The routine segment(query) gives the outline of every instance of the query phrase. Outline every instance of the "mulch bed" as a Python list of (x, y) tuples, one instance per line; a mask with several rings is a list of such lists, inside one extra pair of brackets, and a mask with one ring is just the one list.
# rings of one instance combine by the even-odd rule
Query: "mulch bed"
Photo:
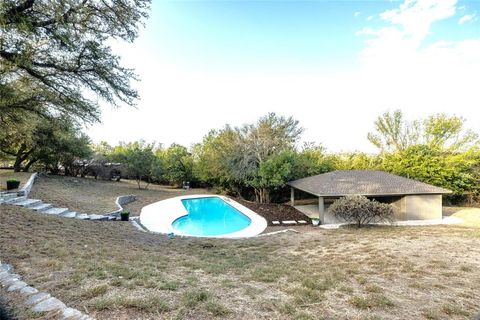
[(311, 219), (307, 216), (293, 207), (288, 205), (280, 204), (263, 204), (252, 202), (237, 198), (234, 200), (257, 213), (263, 217), (267, 220), (269, 226), (273, 226), (272, 221), (297, 220), (305, 220), (309, 224), (311, 224)]

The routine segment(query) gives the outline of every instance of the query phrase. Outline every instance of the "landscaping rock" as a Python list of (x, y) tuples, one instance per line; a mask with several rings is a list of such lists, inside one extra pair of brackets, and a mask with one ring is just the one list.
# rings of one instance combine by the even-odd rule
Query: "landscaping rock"
[(69, 211), (71, 212), (67, 212), (60, 215), (60, 216), (68, 218), (75, 218), (75, 217), (77, 214), (77, 212)]
[(16, 291), (22, 289), (22, 288), (27, 286), (27, 283), (19, 280), (14, 282), (8, 287), (7, 292)]
[(67, 212), (70, 210), (67, 208), (52, 208), (42, 212), (53, 215), (59, 215)]
[(26, 200), (13, 203), (13, 205), (20, 206), (28, 207), (40, 204), (41, 202), (41, 200), (33, 199), (26, 199)]
[(7, 204), (12, 204), (17, 202), (26, 200), (27, 198), (24, 196), (20, 196), (22, 197), (17, 197), (11, 198), (5, 201), (4, 203)]
[(83, 315), (79, 310), (72, 308), (65, 308), (62, 315), (64, 319), (79, 318), (83, 316)]
[(29, 208), (36, 211), (44, 211), (49, 209), (53, 207), (51, 204), (45, 203), (41, 203), (34, 206), (30, 207)]
[(34, 305), (42, 301), (51, 297), (51, 295), (47, 293), (43, 292), (41, 292), (31, 296), (27, 299), (26, 304), (30, 305)]
[(10, 274), (10, 275), (6, 277), (1, 280), (0, 281), (4, 286), (9, 286), (15, 282), (20, 280), (20, 276), (14, 274)]
[(89, 220), (89, 216), (86, 214), (77, 214), (75, 217), (75, 219), (84, 220)]
[(0, 272), (0, 281), (8, 276), (10, 276), (10, 273), (5, 271), (1, 271), (3, 272)]
[(106, 216), (102, 215), (94, 214), (90, 214), (89, 217), (90, 220), (107, 220), (108, 218)]
[(59, 300), (53, 297), (51, 297), (36, 304), (32, 309), (33, 311), (38, 312), (46, 312), (58, 309), (64, 309), (66, 305)]
[(30, 296), (30, 295), (38, 293), (38, 290), (30, 286), (26, 286), (20, 289), (20, 293), (25, 296)]
[(289, 225), (294, 225), (298, 223), (294, 220), (285, 220), (287, 221), (282, 221), (282, 224)]
[(13, 269), (13, 267), (11, 265), (7, 264), (1, 264), (0, 266), (0, 270), (2, 270), (8, 272), (12, 271)]

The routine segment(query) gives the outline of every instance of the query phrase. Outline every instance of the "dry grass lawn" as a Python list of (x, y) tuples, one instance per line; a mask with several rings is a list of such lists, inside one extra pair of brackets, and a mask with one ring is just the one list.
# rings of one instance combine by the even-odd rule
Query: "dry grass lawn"
[(58, 207), (67, 207), (72, 210), (80, 212), (93, 213), (106, 213), (117, 209), (115, 202), (117, 196), (133, 194), (137, 195), (137, 201), (125, 206), (125, 208), (131, 211), (131, 215), (139, 215), (141, 208), (146, 205), (154, 202), (173, 197), (188, 194), (200, 194), (208, 192), (204, 189), (194, 189), (188, 190), (176, 189), (166, 186), (150, 185), (148, 189), (138, 189), (137, 185), (135, 181), (123, 180), (119, 182), (96, 180), (92, 178), (80, 178), (56, 176), (43, 176), (38, 178), (34, 185), (30, 197), (40, 199), (46, 202), (51, 203)]
[(20, 180), (20, 186), (27, 182), (28, 178), (30, 177), (32, 173), (24, 172), (16, 172), (16, 173), (11, 170), (0, 169), (0, 191), (6, 191), (6, 181), (9, 179), (16, 179)]
[[(381, 227), (358, 229), (323, 230), (311, 227), (299, 228), (300, 233), (286, 233), (246, 240), (236, 240), (173, 238), (137, 231), (129, 223), (81, 221), (37, 214), (23, 208), (1, 205), (0, 210), (0, 258), (13, 264), (16, 271), (24, 276), (27, 282), (61, 299), (69, 305), (89, 313), (98, 319), (210, 319), (214, 317), (232, 319), (470, 319), (480, 311), (478, 300), (480, 289), (480, 210), (471, 209), (455, 213), (468, 219), (466, 225), (421, 227)], [(20, 318), (34, 318), (32, 313), (16, 310)], [(114, 195), (108, 191), (106, 198)]]

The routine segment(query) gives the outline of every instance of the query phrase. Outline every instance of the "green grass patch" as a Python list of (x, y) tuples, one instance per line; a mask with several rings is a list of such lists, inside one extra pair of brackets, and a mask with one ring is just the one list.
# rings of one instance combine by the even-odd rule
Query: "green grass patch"
[(205, 305), (205, 310), (206, 310), (213, 315), (217, 317), (224, 317), (232, 313), (230, 310), (223, 305), (217, 302), (212, 301), (208, 301)]
[(108, 291), (109, 287), (108, 285), (104, 284), (102, 285), (101, 285), (89, 288), (81, 292), (80, 296), (83, 298), (87, 299), (91, 299), (105, 294)]
[(384, 295), (380, 294), (369, 294), (365, 296), (356, 296), (352, 297), (349, 301), (352, 305), (359, 309), (383, 308), (389, 308), (394, 306), (394, 303)]
[(183, 298), (184, 304), (186, 307), (193, 308), (200, 304), (201, 303), (205, 302), (211, 298), (211, 294), (208, 291), (200, 289), (201, 290), (191, 290), (184, 293)]

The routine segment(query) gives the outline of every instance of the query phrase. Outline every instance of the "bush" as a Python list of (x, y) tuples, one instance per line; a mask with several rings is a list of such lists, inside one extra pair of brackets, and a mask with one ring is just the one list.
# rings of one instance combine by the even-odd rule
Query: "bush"
[(359, 195), (353, 195), (344, 197), (337, 200), (329, 207), (329, 212), (336, 217), (347, 222), (355, 223), (359, 227), (366, 224), (385, 222), (392, 222), (394, 218), (394, 209), (391, 205), (378, 202)]

